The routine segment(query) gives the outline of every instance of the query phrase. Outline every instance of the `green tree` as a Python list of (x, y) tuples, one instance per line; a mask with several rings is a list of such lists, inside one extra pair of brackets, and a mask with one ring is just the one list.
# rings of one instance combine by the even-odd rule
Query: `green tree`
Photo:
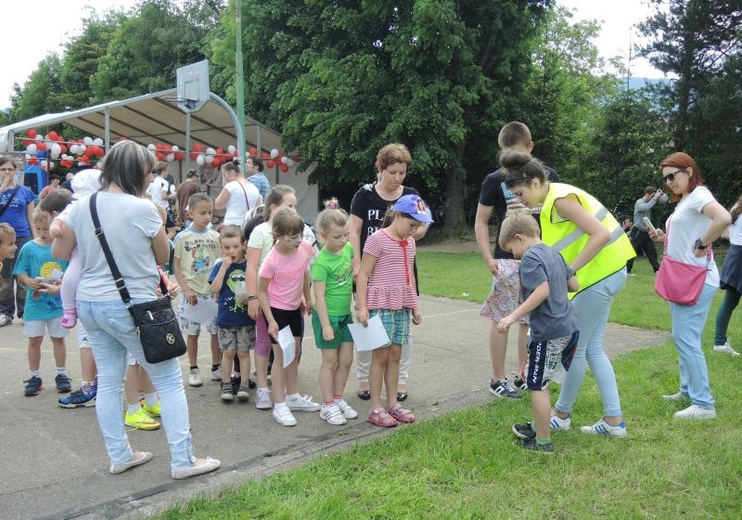
[[(287, 149), (298, 148), (304, 156), (320, 163), (311, 179), (324, 186), (357, 185), (373, 177), (372, 166), (377, 149), (389, 142), (403, 142), (411, 149), (414, 161), (412, 182), (419, 180), (448, 201), (448, 224), (458, 228), (465, 223), (464, 206), (465, 187), (473, 171), (479, 178), (495, 164), (497, 132), (521, 101), (521, 87), (530, 72), (530, 55), (537, 28), (550, 1), (387, 0), (334, 2), (318, 0), (255, 0), (243, 14), (247, 108), (256, 117), (280, 129)], [(214, 41), (212, 59), (227, 70), (234, 70), (230, 50), (234, 47), (234, 10), (227, 10), (223, 21), (224, 36)]]
[(11, 114), (14, 121), (22, 120), (34, 117), (40, 114), (58, 112), (64, 109), (61, 99), (62, 85), (60, 78), (61, 64), (59, 56), (54, 53), (49, 53), (39, 64), (37, 68), (33, 71), (20, 91), (11, 99)]

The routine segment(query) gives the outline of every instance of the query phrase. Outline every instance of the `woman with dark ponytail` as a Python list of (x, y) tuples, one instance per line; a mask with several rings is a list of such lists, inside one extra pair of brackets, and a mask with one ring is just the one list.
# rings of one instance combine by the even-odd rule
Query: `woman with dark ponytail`
[(541, 207), (540, 220), (543, 243), (556, 248), (574, 272), (580, 287), (578, 292), (570, 294), (579, 322), (580, 337), (572, 364), (564, 379), (560, 395), (553, 412), (550, 427), (555, 430), (568, 430), (571, 426), (571, 412), (585, 375), (586, 364), (590, 365), (604, 404), (604, 416), (595, 424), (580, 428), (584, 433), (623, 437), (627, 432), (621, 409), (615, 374), (603, 346), (603, 337), (613, 299), (623, 286), (627, 278), (626, 263), (636, 255), (630, 242), (618, 221), (597, 199), (579, 188), (563, 183), (549, 182), (542, 164), (525, 152), (504, 151), (500, 159), (501, 165), (506, 171), (506, 185), (529, 208)]

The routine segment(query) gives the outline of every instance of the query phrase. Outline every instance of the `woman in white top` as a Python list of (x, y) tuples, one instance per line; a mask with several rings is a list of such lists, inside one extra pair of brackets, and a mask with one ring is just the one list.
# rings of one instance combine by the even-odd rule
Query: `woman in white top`
[(258, 190), (255, 185), (247, 181), (240, 170), (239, 163), (235, 161), (226, 163), (221, 168), (223, 189), (215, 200), (215, 209), (220, 210), (226, 208), (223, 225), (234, 225), (241, 227), (243, 223), (246, 213), (262, 203), (262, 198)]
[[(683, 263), (707, 267), (706, 279), (698, 301), (693, 305), (670, 304), (672, 327), (671, 335), (679, 355), (680, 387), (678, 393), (663, 396), (666, 400), (690, 401), (690, 406), (673, 414), (678, 419), (712, 419), (716, 417), (715, 402), (710, 391), (707, 366), (701, 343), (701, 338), (714, 295), (719, 287), (719, 273), (712, 254), (707, 249), (717, 239), (730, 224), (731, 218), (725, 208), (718, 203), (703, 182), (700, 171), (695, 161), (687, 153), (675, 152), (660, 163), (663, 183), (672, 191), (671, 202), (676, 202), (677, 206), (666, 222), (667, 238), (665, 255)], [(657, 242), (665, 241), (666, 233), (657, 228), (656, 233), (650, 232), (650, 237)]]

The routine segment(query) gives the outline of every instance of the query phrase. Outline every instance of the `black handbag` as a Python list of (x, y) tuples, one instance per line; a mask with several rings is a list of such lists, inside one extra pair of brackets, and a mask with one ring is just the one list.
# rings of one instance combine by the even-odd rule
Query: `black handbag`
[(97, 192), (90, 197), (90, 209), (94, 227), (94, 231), (99, 240), (115, 282), (123, 301), (133, 318), (146, 361), (153, 364), (180, 356), (186, 352), (186, 344), (172, 306), (172, 302), (164, 282), (160, 277), (160, 285), (163, 296), (155, 300), (143, 303), (133, 304), (123, 278), (116, 264), (101, 227), (96, 208), (96, 202)]

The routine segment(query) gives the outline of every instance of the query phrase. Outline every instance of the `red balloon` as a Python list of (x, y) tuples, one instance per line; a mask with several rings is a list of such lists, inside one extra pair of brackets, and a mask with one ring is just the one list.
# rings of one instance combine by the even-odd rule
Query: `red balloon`
[(280, 170), (284, 173), (288, 172), (289, 171), (289, 167), (287, 164), (281, 163), (279, 166)]
[(39, 141), (37, 144), (37, 150), (40, 151), (45, 151), (47, 148), (46, 143), (43, 141)]
[(26, 132), (26, 134), (28, 137), (33, 139), (34, 138), (38, 135), (36, 129), (32, 128)]
[(262, 152), (261, 154), (261, 158), (265, 160), (271, 159), (270, 154), (266, 152)]
[(273, 168), (275, 165), (275, 161), (271, 160), (273, 159), (268, 159), (270, 160), (267, 160), (266, 165), (269, 168)]
[(60, 144), (61, 152), (62, 153), (64, 154), (68, 152), (68, 149), (66, 145), (62, 144)]
[(199, 155), (199, 153), (195, 152), (191, 152), (189, 155), (190, 159), (192, 160), (196, 160)]
[(37, 165), (38, 163), (38, 158), (35, 156), (33, 156), (28, 159), (28, 164), (31, 165)]
[(253, 156), (257, 156), (258, 155), (258, 151), (257, 148), (253, 147), (252, 147), (247, 151), (249, 151), (249, 155)]
[(164, 159), (164, 155), (162, 152), (158, 151), (154, 153), (156, 154), (155, 155), (159, 161), (163, 161)]
[(193, 150), (196, 152), (202, 152), (203, 150), (203, 146), (199, 143), (195, 143), (193, 146)]
[(54, 131), (50, 131), (48, 135), (49, 140), (53, 141), (57, 141), (59, 137), (57, 133)]
[(26, 138), (22, 139), (22, 144), (24, 148), (27, 148), (29, 145), (34, 143), (36, 141), (33, 139), (29, 138)]
[(184, 159), (185, 154), (182, 152), (179, 151), (174, 153), (175, 157), (176, 160), (180, 161)]
[(222, 148), (218, 148), (214, 151), (216, 151), (216, 155), (222, 155), (224, 154), (224, 150)]

